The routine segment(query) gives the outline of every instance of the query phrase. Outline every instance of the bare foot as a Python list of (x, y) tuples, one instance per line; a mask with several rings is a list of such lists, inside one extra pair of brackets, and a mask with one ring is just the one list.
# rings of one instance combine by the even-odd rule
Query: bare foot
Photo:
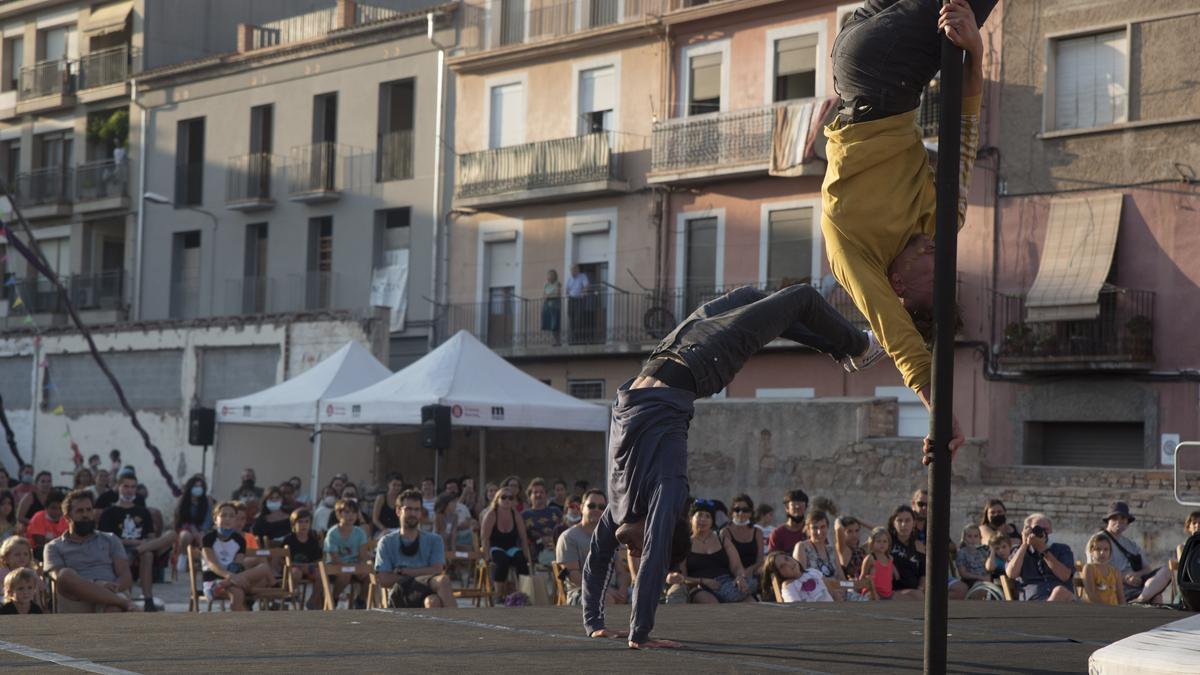
[(628, 636), (628, 632), (624, 631), (615, 631), (604, 628), (593, 631), (589, 637), (596, 638), (621, 639)]
[(629, 649), (678, 649), (683, 647), (683, 644), (675, 641), (659, 639), (647, 639), (645, 642), (637, 643), (632, 640), (628, 642)]

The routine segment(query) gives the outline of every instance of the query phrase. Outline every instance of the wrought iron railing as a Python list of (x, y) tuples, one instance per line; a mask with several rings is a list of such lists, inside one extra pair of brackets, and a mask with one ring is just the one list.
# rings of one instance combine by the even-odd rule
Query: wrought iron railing
[(18, 174), (15, 180), (17, 201), (21, 207), (28, 207), (55, 204), (69, 204), (72, 200), (74, 170), (62, 166), (37, 169), (27, 173)]
[(997, 310), (1003, 332), (1000, 337), (1000, 358), (1052, 362), (1116, 363), (1123, 362), (1153, 362), (1154, 292), (1108, 287), (1099, 293), (1099, 315), (1092, 320), (1028, 321), (1023, 296), (997, 293)]
[(377, 147), (377, 181), (385, 181), (409, 179), (413, 178), (413, 130), (401, 130), (382, 133), (378, 134)]
[(228, 313), (246, 315), (263, 314), (275, 311), (274, 304), (274, 296), (275, 284), (272, 278), (264, 276), (251, 276), (233, 279), (227, 279), (225, 283), (225, 308)]
[(75, 89), (75, 78), (76, 62), (61, 59), (41, 62), (33, 65), (22, 67), (20, 71), (20, 84), (18, 92), (18, 100), (24, 100), (55, 95), (66, 95), (73, 94)]
[[(539, 349), (553, 350), (565, 346), (598, 345), (650, 345), (658, 342), (699, 305), (733, 289), (676, 288), (661, 292), (626, 292), (607, 290), (598, 289), (575, 298), (524, 298), (508, 294), (498, 295), (488, 302), (453, 304), (445, 308), (443, 337), (464, 329), (480, 338), (493, 348)], [(827, 294), (827, 300), (858, 328), (865, 329), (868, 325), (841, 287), (835, 287)]]
[(620, 177), (619, 155), (612, 150), (610, 132), (597, 132), (578, 136), (516, 145), (460, 155), (458, 159), (457, 197), (475, 197), (524, 190), (555, 187)]
[(170, 290), (170, 317), (174, 319), (192, 319), (200, 316), (200, 278), (186, 278), (172, 282)]
[[(70, 275), (60, 276), (60, 280), (65, 287), (73, 305), (77, 310), (118, 309), (124, 306), (124, 292), (127, 274), (123, 271), (112, 271), (89, 275)], [(41, 276), (34, 278), (13, 281), (14, 289), (9, 292), (10, 299), (19, 296), (31, 314), (66, 313), (66, 306), (56, 286)]]
[(754, 108), (663, 120), (655, 123), (652, 131), (653, 147), (651, 171), (666, 172), (713, 166), (729, 167), (739, 165), (764, 163), (769, 162), (777, 104)]
[(126, 160), (117, 160), (113, 159), (87, 163), (78, 166), (75, 170), (75, 198), (77, 202), (128, 196), (128, 164)]
[(332, 142), (322, 142), (293, 148), (288, 173), (290, 195), (337, 192), (343, 188), (342, 181), (343, 165), (346, 152), (344, 147)]
[(271, 188), (272, 174), (277, 159), (269, 153), (252, 153), (229, 158), (226, 173), (226, 203), (231, 204), (242, 202), (272, 199)]
[(460, 8), (460, 44), (466, 54), (505, 46), (537, 42), (623, 23), (642, 21), (650, 17), (659, 16), (684, 4), (683, 0), (559, 0), (551, 2), (539, 2), (532, 0), (495, 0), (485, 3), (480, 0), (472, 0)]
[(79, 90), (110, 85), (126, 81), (132, 72), (133, 58), (136, 54), (136, 50), (132, 50), (127, 46), (120, 46), (115, 48), (97, 51), (81, 56), (77, 65)]

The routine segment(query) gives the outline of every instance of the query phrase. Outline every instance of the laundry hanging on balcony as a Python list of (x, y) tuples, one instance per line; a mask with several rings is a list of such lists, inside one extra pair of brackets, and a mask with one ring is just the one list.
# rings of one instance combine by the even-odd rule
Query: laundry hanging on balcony
[(1111, 267), (1119, 226), (1123, 195), (1119, 193), (1080, 198), (1051, 200), (1045, 241), (1037, 275), (1025, 301), (1028, 321), (1064, 321), (1096, 319), (1100, 314), (1099, 295)]
[(396, 249), (384, 252), (384, 266), (374, 270), (370, 290), (370, 304), (374, 307), (387, 307), (391, 310), (389, 332), (399, 332), (404, 330), (406, 317), (407, 291), (407, 281), (409, 265), (409, 249)]
[(837, 101), (836, 97), (821, 99), (809, 99), (776, 107), (770, 158), (769, 175), (787, 177), (803, 175), (803, 165), (817, 158), (816, 147), (818, 141), (823, 142), (822, 129), (826, 118), (834, 108)]

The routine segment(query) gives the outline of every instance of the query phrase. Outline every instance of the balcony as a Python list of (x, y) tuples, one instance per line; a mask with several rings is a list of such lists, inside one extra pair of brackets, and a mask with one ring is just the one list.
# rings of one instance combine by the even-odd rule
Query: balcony
[(267, 153), (253, 153), (232, 157), (228, 160), (226, 175), (226, 207), (236, 211), (249, 212), (273, 208), (274, 202), (271, 190), (272, 172), (276, 164), (276, 157)]
[(529, 143), (465, 154), (458, 156), (458, 181), (454, 206), (475, 208), (538, 202), (549, 202), (628, 191), (628, 183), (621, 178), (619, 154), (612, 149), (609, 132), (599, 132), (579, 136)]
[[(697, 306), (733, 289), (673, 289), (661, 292), (598, 289), (579, 298), (523, 298), (511, 295), (493, 298), (490, 302), (454, 304), (447, 308), (444, 336), (448, 336), (465, 329), (505, 356), (559, 356), (616, 353), (647, 353)], [(827, 297), (831, 304), (860, 329), (865, 329), (867, 324), (846, 293), (838, 287)], [(559, 327), (558, 331), (549, 330), (554, 325)], [(780, 345), (792, 344), (781, 340)]]
[(290, 200), (303, 203), (321, 203), (339, 200), (344, 186), (344, 176), (346, 169), (347, 152), (345, 147), (331, 142), (323, 142), (293, 148), (288, 170), (289, 186), (288, 196)]
[(200, 307), (200, 279), (196, 277), (173, 280), (170, 286), (170, 297), (169, 314), (170, 318), (183, 320), (196, 318), (201, 316)]
[(996, 310), (1004, 328), (998, 360), (1006, 369), (1029, 372), (1058, 372), (1151, 370), (1154, 363), (1153, 346), (1154, 292), (1108, 287), (1101, 291), (1099, 298), (1100, 314), (1093, 320), (1035, 322), (1026, 320), (1023, 296), (996, 294)]
[(255, 315), (327, 310), (334, 308), (339, 275), (331, 272), (309, 272), (304, 274), (295, 274), (276, 276), (257, 276), (229, 279), (225, 281), (224, 309), (227, 314)]
[(466, 3), (461, 9), (460, 42), (463, 53), (470, 54), (500, 48), (541, 43), (571, 35), (609, 28), (623, 24), (643, 23), (646, 19), (659, 16), (684, 3), (680, 0), (562, 0), (542, 2), (515, 0), (493, 0), (485, 5), (475, 2)]
[(413, 130), (405, 130), (393, 131), (379, 134), (377, 142), (377, 153), (376, 182), (411, 179), (413, 176), (413, 159), (414, 153)]
[(71, 212), (74, 192), (73, 187), (74, 171), (66, 167), (48, 167), (17, 175), (15, 181), (17, 203), (26, 218), (33, 219), (56, 217), (67, 215)]
[[(90, 95), (88, 91), (115, 85), (124, 85), (128, 80), (133, 70), (132, 65), (137, 52), (126, 45), (114, 48), (97, 51), (80, 57), (77, 63), (77, 87), (80, 98), (86, 100), (104, 98), (112, 93), (94, 92)], [(124, 93), (123, 86), (120, 94)]]
[(75, 168), (75, 210), (81, 213), (125, 209), (129, 208), (128, 175), (128, 161), (122, 160), (105, 160), (83, 164)]
[(74, 105), (75, 97), (76, 62), (65, 60), (53, 60), (22, 67), (20, 71), (16, 110), (17, 114), (43, 112)]
[[(654, 124), (652, 134), (653, 154), (648, 182), (655, 184), (701, 182), (717, 178), (766, 174), (769, 169), (777, 108), (786, 103), (780, 103), (753, 108), (663, 120)], [(824, 162), (812, 162), (804, 165), (805, 171), (800, 175), (824, 175)]]
[[(88, 275), (73, 275), (60, 277), (76, 310), (84, 315), (85, 320), (98, 323), (109, 323), (125, 319), (125, 294), (127, 275), (125, 271), (111, 271)], [(18, 295), (38, 325), (57, 325), (66, 323), (67, 309), (62, 295), (50, 281), (42, 277), (17, 280), (13, 289), (9, 291), (9, 299)], [(19, 316), (10, 311), (9, 325), (17, 325), (12, 321)]]

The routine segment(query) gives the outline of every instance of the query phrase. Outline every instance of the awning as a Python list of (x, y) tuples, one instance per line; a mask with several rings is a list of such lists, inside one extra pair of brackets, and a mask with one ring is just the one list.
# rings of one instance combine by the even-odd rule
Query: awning
[(93, 37), (114, 33), (123, 30), (127, 20), (133, 8), (134, 0), (123, 0), (109, 4), (92, 8), (91, 14), (84, 23), (83, 28), (84, 32)]
[(1038, 273), (1026, 299), (1027, 321), (1063, 321), (1096, 319), (1099, 314), (1098, 298), (1111, 266), (1119, 226), (1123, 194), (1118, 193), (1083, 198), (1055, 199), (1051, 202), (1047, 232)]

